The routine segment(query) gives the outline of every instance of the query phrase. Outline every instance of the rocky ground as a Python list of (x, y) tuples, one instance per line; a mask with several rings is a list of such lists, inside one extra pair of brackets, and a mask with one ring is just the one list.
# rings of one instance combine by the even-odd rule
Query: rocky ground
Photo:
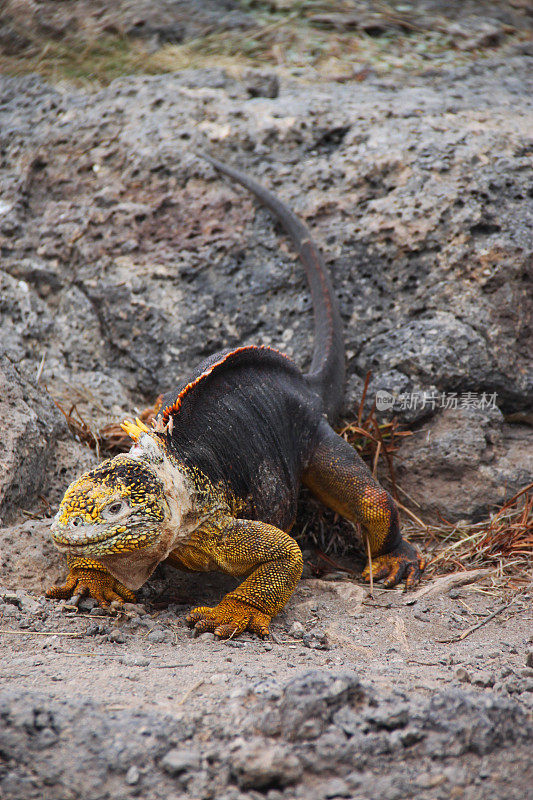
[(175, 575), (154, 579), (138, 603), (112, 617), (83, 599), (77, 609), (22, 591), (3, 590), (0, 692), (0, 784), (5, 798), (70, 798), (82, 794), (88, 798), (263, 798), (411, 798), (509, 798), (524, 799), (533, 778), (531, 758), (533, 694), (533, 668), (531, 595), (522, 597), (492, 622), (462, 641), (451, 643), (467, 626), (482, 619), (500, 601), (466, 588), (408, 605), (401, 591), (378, 591), (373, 602), (361, 586), (348, 580), (304, 580), (272, 628), (272, 641), (262, 642), (248, 636), (219, 643), (210, 633), (193, 640), (182, 619), (192, 602), (214, 602), (225, 587), (218, 579), (176, 579)]
[[(279, 346), (305, 368), (311, 351), (312, 321), (304, 279), (285, 239), (245, 193), (224, 183), (194, 152), (200, 148), (247, 169), (278, 192), (307, 221), (326, 256), (340, 300), (348, 357), (347, 417), (357, 405), (367, 370), (372, 370), (368, 403), (386, 391), (397, 415), (415, 431), (400, 450), (397, 472), (401, 488), (423, 517), (478, 520), (532, 480), (531, 171), (533, 116), (528, 4), (495, 3), (483, 17), (469, 4), (421, 4), (410, 25), (437, 18), (449, 45), (409, 70), (351, 57), (290, 69), (285, 62), (256, 69), (243, 61), (228, 70), (206, 63), (170, 74), (124, 76), (107, 85), (48, 82), (37, 75), (0, 75), (0, 564), (0, 798), (47, 798), (258, 798), (521, 798), (532, 783), (533, 656), (531, 592), (503, 593), (487, 581), (409, 600), (400, 590), (376, 591), (372, 600), (358, 577), (337, 573), (322, 581), (308, 572), (266, 641), (191, 639), (182, 618), (192, 605), (217, 601), (227, 584), (220, 576), (185, 577), (163, 567), (125, 610), (108, 615), (86, 599), (79, 606), (42, 599), (43, 590), (64, 575), (64, 564), (49, 542), (49, 521), (69, 480), (97, 461), (96, 453), (73, 439), (53, 398), (66, 412), (73, 407), (93, 430), (149, 404), (204, 356), (224, 346), (259, 342)], [(142, 40), (151, 51), (217, 30), (242, 36), (257, 23), (254, 10), (237, 3), (197, 4), (185, 18), (182, 5), (107, 4), (69, 3), (77, 31), (114, 32)], [(17, 59), (45, 31), (55, 42), (74, 28), (61, 31), (61, 4), (43, 3), (5, 5), (0, 49)], [(339, 16), (315, 22), (340, 37), (351, 27), (344, 3)], [(365, 48), (377, 19), (372, 4), (356, 4), (368, 12), (357, 33)], [(385, 25), (391, 52), (401, 62), (391, 13)], [(459, 640), (466, 630), (484, 620), (486, 624)]]

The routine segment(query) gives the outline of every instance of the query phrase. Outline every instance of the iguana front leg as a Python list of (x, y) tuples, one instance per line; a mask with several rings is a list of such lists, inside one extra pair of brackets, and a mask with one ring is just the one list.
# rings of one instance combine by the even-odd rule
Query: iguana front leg
[(53, 598), (67, 599), (75, 595), (88, 595), (96, 599), (101, 606), (106, 607), (111, 601), (125, 602), (123, 601), (135, 602), (135, 594), (117, 580), (99, 563), (89, 558), (77, 557), (75, 558), (67, 558), (69, 573), (64, 584), (50, 587), (46, 592), (46, 597)]
[[(327, 505), (351, 521), (361, 523), (366, 530), (372, 557), (372, 574), (374, 579), (384, 579), (384, 586), (390, 588), (405, 580), (406, 588), (411, 588), (419, 582), (425, 563), (414, 546), (402, 538), (400, 531), (398, 511), (393, 499), (374, 478), (353, 447), (335, 433), (327, 423), (323, 422), (318, 430), (320, 438), (303, 477), (304, 483)], [(368, 564), (362, 575), (368, 580), (370, 569)]]
[(195, 535), (183, 550), (173, 553), (172, 561), (189, 569), (218, 569), (234, 576), (247, 576), (242, 584), (223, 598), (215, 607), (200, 607), (193, 609), (187, 617), (187, 623), (199, 633), (211, 631), (220, 638), (229, 638), (247, 630), (261, 637), (267, 636), (270, 621), (284, 606), (293, 592), (301, 575), (303, 564), (301, 551), (297, 543), (287, 534), (271, 525), (258, 521), (242, 520), (226, 517), (215, 535)]

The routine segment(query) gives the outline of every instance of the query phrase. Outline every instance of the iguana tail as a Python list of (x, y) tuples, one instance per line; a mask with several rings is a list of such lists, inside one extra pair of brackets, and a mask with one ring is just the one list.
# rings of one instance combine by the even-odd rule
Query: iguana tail
[(328, 271), (306, 225), (283, 203), (268, 190), (243, 173), (203, 153), (198, 153), (219, 171), (238, 182), (252, 193), (277, 218), (295, 246), (306, 273), (311, 292), (313, 305), (315, 334), (313, 356), (309, 371), (306, 377), (310, 384), (323, 400), (324, 409), (330, 422), (334, 423), (339, 415), (343, 399), (345, 372), (345, 358), (341, 318)]

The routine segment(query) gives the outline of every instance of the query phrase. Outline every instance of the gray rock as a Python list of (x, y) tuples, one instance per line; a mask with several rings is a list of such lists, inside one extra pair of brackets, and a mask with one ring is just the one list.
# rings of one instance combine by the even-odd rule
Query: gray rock
[(140, 776), (139, 769), (135, 765), (131, 765), (126, 773), (125, 780), (127, 784), (132, 786), (138, 783)]
[(36, 385), (21, 367), (17, 367), (0, 351), (0, 439), (2, 443), (2, 458), (0, 462), (0, 518), (8, 518), (17, 508), (30, 506), (39, 492), (46, 488), (50, 477), (49, 469), (57, 439), (66, 432), (65, 423), (45, 389)]
[(526, 666), (531, 667), (533, 667), (533, 650), (530, 650), (527, 655), (526, 660)]
[(146, 640), (152, 643), (162, 643), (166, 641), (167, 637), (167, 632), (161, 629), (155, 628), (146, 636)]
[[(414, 495), (427, 515), (436, 515), (440, 509), (446, 509), (446, 517), (451, 520), (480, 518), (532, 480), (533, 470), (533, 433), (505, 423), (499, 410), (468, 408), (446, 410), (420, 428), (402, 447), (402, 457), (398, 469), (398, 477), (407, 492)], [(424, 480), (424, 475), (433, 475), (429, 483)]]
[(273, 786), (286, 786), (296, 783), (302, 774), (303, 769), (298, 757), (283, 746), (266, 744), (263, 740), (254, 740), (240, 746), (238, 750), (233, 753), (232, 760), (232, 770), (239, 786), (244, 789), (253, 789), (264, 790)]
[[(438, 385), (439, 391), (454, 390), (464, 382), (466, 376), (475, 383), (479, 383), (490, 368), (490, 356), (483, 338), (471, 327), (461, 322), (449, 312), (438, 311), (424, 318), (409, 321), (404, 325), (372, 339), (363, 347), (358, 358), (361, 369), (386, 370), (397, 370), (423, 379), (424, 384), (430, 386)], [(428, 411), (433, 407), (429, 404)]]
[(481, 19), (475, 16), (465, 18), (448, 26), (448, 33), (451, 37), (454, 44), (458, 49), (467, 51), (483, 49), (496, 46), (501, 42), (505, 35), (504, 27), (500, 21), (495, 19)]
[(314, 628), (308, 632), (304, 632), (302, 639), (304, 646), (312, 649), (323, 650), (327, 650), (331, 649), (329, 639), (325, 631), (319, 628)]
[(93, 636), (99, 634), (100, 632), (100, 626), (96, 623), (90, 623), (85, 631), (85, 635), (89, 636)]
[(305, 630), (303, 624), (296, 621), (291, 624), (289, 631), (288, 630), (289, 635), (296, 639), (302, 639), (304, 635)]
[(126, 641), (126, 637), (122, 631), (118, 628), (114, 628), (109, 632), (108, 637), (108, 641), (118, 644), (124, 644)]
[(472, 680), (474, 684), (484, 687), (492, 687), (495, 682), (495, 677), (494, 673), (487, 671), (483, 671), (475, 674)]
[(15, 620), (21, 619), (22, 613), (16, 606), (6, 603), (2, 608), (2, 613), (4, 617), (9, 617)]
[(346, 781), (339, 778), (332, 778), (317, 786), (316, 790), (319, 797), (328, 799), (331, 798), (337, 798), (352, 797), (352, 791)]
[(145, 667), (150, 665), (151, 661), (150, 659), (143, 656), (126, 655), (119, 658), (120, 662), (127, 666), (134, 666)]
[(393, 730), (406, 726), (409, 719), (409, 707), (405, 702), (392, 700), (381, 704), (375, 709), (370, 709), (364, 717), (379, 728), (384, 728), (388, 730)]
[(257, 70), (248, 69), (243, 75), (242, 79), (249, 97), (263, 97), (272, 99), (277, 97), (279, 93), (279, 77), (274, 73), (267, 73)]
[(256, 683), (253, 687), (253, 691), (255, 695), (264, 697), (265, 699), (272, 700), (278, 700), (282, 695), (282, 689), (277, 681), (273, 679), (266, 679)]
[(341, 728), (347, 735), (351, 736), (357, 733), (361, 726), (361, 715), (356, 713), (349, 706), (342, 706), (333, 716), (332, 720), (334, 724)]
[(91, 597), (84, 597), (79, 600), (78, 606), (79, 610), (83, 612), (90, 612), (98, 606), (98, 601)]
[(195, 748), (176, 748), (167, 752), (160, 762), (162, 769), (171, 776), (175, 776), (185, 772), (200, 768), (201, 758), (200, 751)]
[(20, 608), (22, 603), (19, 593), (8, 590), (2, 591), (2, 598), (4, 602), (13, 606)]
[(522, 708), (514, 701), (488, 692), (476, 697), (460, 689), (450, 689), (439, 693), (431, 698), (426, 709), (411, 709), (411, 716), (416, 724), (428, 733), (422, 744), (425, 752), (435, 758), (447, 758), (469, 752), (481, 755), (491, 752), (504, 741), (511, 743), (530, 736), (530, 728)]
[(123, 609), (126, 613), (138, 616), (141, 616), (147, 613), (144, 605), (137, 603), (124, 602)]
[(533, 692), (533, 680), (529, 678), (515, 678), (506, 682), (505, 686), (507, 690), (510, 694), (521, 694), (525, 692)]
[(464, 667), (460, 667), (456, 670), (455, 674), (457, 678), (460, 682), (467, 683), (471, 683), (472, 679), (471, 675)]
[(263, 714), (258, 721), (258, 727), (268, 735), (282, 734), (288, 739), (311, 740), (319, 737), (336, 712), (346, 704), (355, 706), (361, 703), (365, 695), (362, 687), (355, 673), (345, 672), (335, 672), (327, 673), (318, 670), (305, 673), (287, 683), (279, 700), (272, 709)]

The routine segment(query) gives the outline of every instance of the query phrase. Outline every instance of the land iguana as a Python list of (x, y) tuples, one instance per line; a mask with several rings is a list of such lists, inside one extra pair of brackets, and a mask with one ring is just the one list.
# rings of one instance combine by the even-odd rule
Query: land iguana
[[(214, 168), (244, 186), (276, 217), (293, 242), (306, 273), (313, 300), (315, 337), (310, 371), (304, 375), (290, 358), (268, 346), (244, 346), (219, 352), (201, 363), (181, 386), (166, 395), (151, 429), (139, 420), (122, 423), (134, 443), (130, 451), (106, 461), (72, 483), (66, 491), (51, 529), (56, 548), (67, 554), (69, 573), (64, 585), (49, 588), (47, 597), (64, 598), (87, 591), (104, 606), (114, 600), (129, 601), (162, 560), (186, 571), (221, 571), (245, 580), (214, 607), (195, 607), (185, 619), (199, 633), (210, 631), (222, 639), (248, 630), (262, 637), (268, 634), (270, 620), (286, 605), (299, 580), (303, 566), (301, 550), (289, 533), (295, 517), (300, 484), (306, 485), (325, 504), (365, 529), (371, 554), (372, 576), (391, 588), (404, 579), (407, 589), (417, 584), (425, 564), (415, 548), (401, 537), (397, 507), (389, 493), (376, 481), (356, 451), (332, 429), (340, 411), (344, 381), (344, 351), (341, 320), (328, 272), (306, 226), (280, 200), (245, 174), (204, 155)], [(369, 565), (363, 574), (369, 580)]]

